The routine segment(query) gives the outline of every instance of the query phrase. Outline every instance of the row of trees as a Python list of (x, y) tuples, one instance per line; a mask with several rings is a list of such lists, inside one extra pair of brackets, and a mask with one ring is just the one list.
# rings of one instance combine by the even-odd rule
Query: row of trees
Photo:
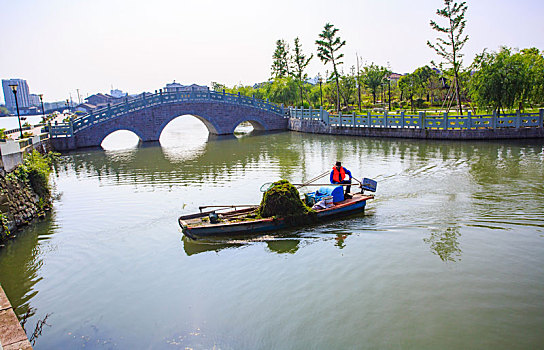
[(288, 105), (321, 106), (338, 111), (381, 107), (409, 109), (432, 107), (448, 110), (455, 107), (463, 114), (463, 104), (474, 110), (509, 109), (540, 105), (544, 98), (544, 55), (537, 48), (525, 49), (518, 52), (508, 48), (502, 48), (497, 52), (484, 51), (476, 57), (471, 65), (464, 69), (462, 50), (469, 37), (463, 33), (466, 25), (465, 14), (468, 8), (466, 2), (457, 3), (450, 0), (444, 0), (444, 7), (436, 12), (446, 25), (441, 25), (432, 19), (429, 24), (439, 35), (434, 42), (427, 41), (427, 45), (434, 50), (441, 59), (441, 63), (422, 66), (397, 79), (389, 68), (372, 63), (359, 68), (359, 59), (357, 55), (357, 67), (351, 66), (345, 74), (343, 67), (344, 54), (340, 51), (347, 44), (339, 35), (339, 29), (327, 22), (315, 43), (318, 57), (326, 67), (324, 78), (319, 74), (313, 81), (308, 79), (307, 68), (314, 55), (304, 53), (298, 37), (293, 40), (293, 50), (284, 39), (277, 40), (272, 63), (270, 81), (252, 86), (235, 86), (231, 88), (212, 82), (213, 90), (224, 90)]

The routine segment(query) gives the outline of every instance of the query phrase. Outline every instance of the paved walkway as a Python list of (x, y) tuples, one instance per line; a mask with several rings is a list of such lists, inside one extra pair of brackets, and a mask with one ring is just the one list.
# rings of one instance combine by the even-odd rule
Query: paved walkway
[[(64, 119), (69, 115), (67, 114), (60, 114), (56, 116), (51, 121), (52, 126), (53, 124), (54, 126), (55, 122), (62, 123)], [(27, 132), (31, 132), (35, 136), (41, 134), (41, 128), (43, 127), (39, 126), (41, 127), (32, 127), (31, 129), (27, 130), (23, 130), (23, 133)], [(19, 132), (15, 132), (8, 135), (8, 138), (15, 140), (19, 138), (20, 134)]]
[(14, 312), (12, 307), (8, 299), (1, 286), (0, 287), (0, 350), (14, 350), (18, 349), (27, 350), (32, 349), (32, 347)]

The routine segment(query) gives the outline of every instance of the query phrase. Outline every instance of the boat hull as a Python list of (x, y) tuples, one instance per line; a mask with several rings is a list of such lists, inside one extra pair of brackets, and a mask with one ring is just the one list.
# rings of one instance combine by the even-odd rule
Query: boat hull
[[(282, 218), (273, 218), (259, 219), (248, 221), (221, 223), (202, 225), (192, 225), (184, 219), (195, 215), (181, 216), (178, 221), (184, 235), (192, 239), (199, 239), (217, 237), (226, 237), (238, 235), (258, 235), (266, 232), (282, 230), (291, 227), (297, 226)], [(364, 211), (366, 205), (366, 201), (374, 196), (369, 196), (357, 194), (352, 198), (336, 204), (333, 207), (316, 211), (317, 222), (321, 222)]]

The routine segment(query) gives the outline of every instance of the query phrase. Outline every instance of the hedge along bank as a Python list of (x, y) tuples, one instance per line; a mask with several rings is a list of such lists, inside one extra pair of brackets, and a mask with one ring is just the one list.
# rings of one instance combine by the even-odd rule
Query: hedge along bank
[(30, 153), (26, 154), (23, 163), (10, 173), (0, 172), (0, 241), (3, 241), (14, 236), (13, 232), (18, 229), (30, 223), (33, 219), (37, 218), (44, 217), (47, 211), (51, 209), (51, 185), (49, 180), (52, 169), (53, 162), (57, 155), (50, 152), (43, 155), (34, 150)]

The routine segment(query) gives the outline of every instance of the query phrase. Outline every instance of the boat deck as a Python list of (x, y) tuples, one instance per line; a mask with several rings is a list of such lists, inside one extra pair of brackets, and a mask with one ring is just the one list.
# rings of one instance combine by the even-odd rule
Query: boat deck
[[(192, 228), (199, 227), (211, 227), (219, 225), (223, 225), (236, 224), (245, 222), (265, 220), (271, 220), (270, 218), (264, 219), (256, 219), (255, 215), (258, 207), (251, 207), (244, 209), (227, 211), (222, 213), (217, 211), (208, 211), (200, 213), (182, 216), (179, 219), (181, 226)], [(372, 195), (352, 194), (352, 198), (346, 199), (340, 202), (334, 203), (333, 207), (321, 209), (314, 210), (319, 217), (326, 217), (329, 213), (332, 214), (343, 208), (350, 208), (356, 203), (365, 201), (375, 197)], [(210, 223), (209, 214), (213, 212), (216, 212), (218, 216), (219, 222), (215, 223)]]

